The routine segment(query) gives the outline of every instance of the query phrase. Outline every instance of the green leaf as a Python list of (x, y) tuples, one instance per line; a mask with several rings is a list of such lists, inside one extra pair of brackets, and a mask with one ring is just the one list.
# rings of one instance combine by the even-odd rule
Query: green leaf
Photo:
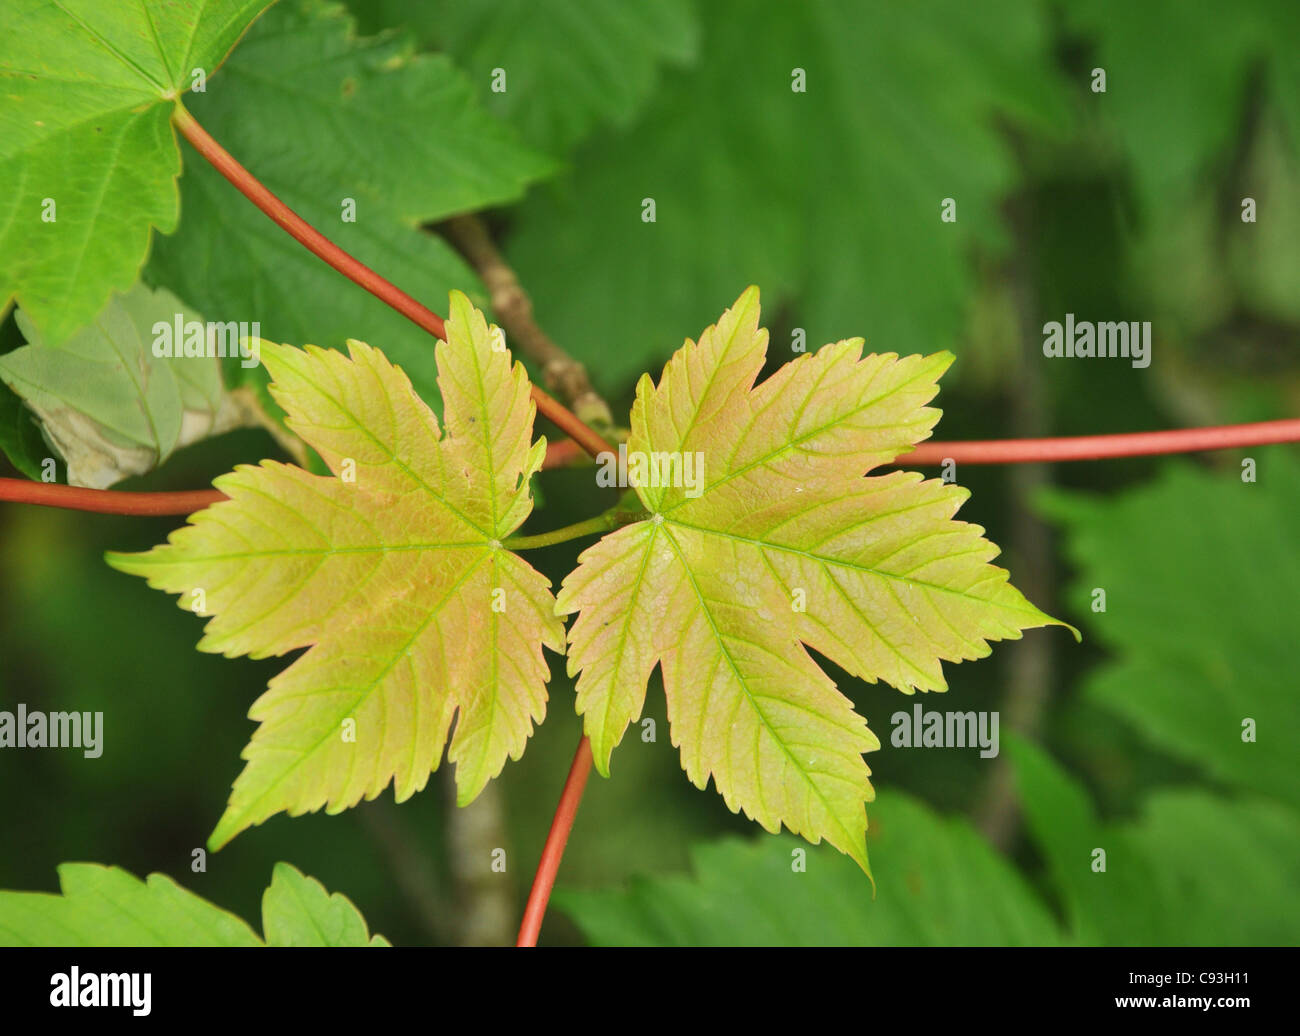
[[(1300, 729), (1300, 701), (1294, 693), (1294, 617), (1300, 604), (1300, 562), (1293, 547), (1300, 535), (1300, 465), (1285, 448), (1254, 452), (1258, 482), (1243, 482), (1238, 471), (1220, 476), (1171, 463), (1154, 483), (1109, 497), (1057, 491), (1043, 497), (1043, 510), (1061, 522), (1066, 532), (1065, 549), (1079, 571), (1070, 593), (1076, 609), (1113, 657), (1085, 679), (1085, 697), (1126, 720), (1157, 747), (1202, 768), (1213, 778), (1300, 806), (1300, 759), (1295, 751), (1294, 732)], [(1105, 611), (1093, 611), (1096, 588), (1105, 591)]]
[[(125, 478), (155, 469), (180, 447), (254, 420), (248, 409), (224, 391), (216, 348), (229, 353), (238, 348), (237, 328), (224, 328), (220, 338), (208, 338), (204, 322), (169, 292), (136, 286), (124, 295), (113, 295), (94, 321), (58, 346), (50, 345), (21, 309), (17, 314), (18, 325), (30, 344), (0, 356), (0, 377), (40, 419), (44, 435), (67, 461), (68, 484), (104, 488)], [(158, 357), (154, 351), (159, 323), (169, 328), (166, 343), (172, 355)], [(187, 339), (169, 334), (178, 325), (188, 333), (196, 355), (183, 355)]]
[[(900, 792), (893, 792), (873, 809), (871, 851), (879, 882), (874, 900), (854, 864), (837, 854), (801, 848), (790, 838), (730, 839), (692, 847), (693, 877), (635, 879), (626, 891), (556, 890), (555, 903), (576, 921), (592, 945), (726, 946), (856, 946), (1049, 945), (1060, 942), (1060, 934), (1048, 911), (1015, 870), (977, 835), (964, 820), (941, 818), (920, 802)], [(794, 869), (800, 855), (806, 853), (806, 871)]]
[[(1065, 9), (1072, 28), (1084, 36), (1095, 54), (1093, 64), (1108, 71), (1107, 93), (1086, 95), (1115, 136), (1132, 176), (1142, 217), (1134, 228), (1133, 243), (1139, 247), (1137, 267), (1153, 294), (1167, 297), (1166, 328), (1208, 309), (1205, 319), (1229, 320), (1236, 304), (1291, 324), (1300, 319), (1300, 248), (1300, 204), (1296, 203), (1300, 174), (1300, 65), (1294, 41), (1300, 37), (1300, 8), (1290, 0), (1247, 0), (1231, 5), (1206, 5), (1191, 12), (1176, 0), (1155, 0), (1137, 5), (1119, 0), (1081, 0)], [(1242, 223), (1240, 206), (1243, 193), (1257, 202), (1258, 222)], [(1166, 72), (1177, 65), (1196, 69), (1196, 75), (1170, 76)]]
[[(119, 868), (87, 863), (65, 863), (58, 868), (62, 895), (0, 890), (0, 945), (70, 947), (189, 947), (202, 946), (253, 947), (263, 942), (244, 921), (177, 885), (170, 877), (154, 873), (143, 882)], [(337, 894), (329, 896), (319, 883), (284, 863), (278, 863), (263, 902), (263, 923), (270, 946), (388, 946), (383, 936), (370, 937), (364, 920), (348, 900)]]
[[(427, 18), (433, 39), (469, 71), (489, 107), (515, 126), (525, 140), (551, 153), (562, 154), (599, 124), (626, 126), (644, 106), (657, 83), (661, 63), (683, 64), (696, 58), (698, 30), (694, 13), (687, 0), (627, 0), (613, 5), (605, 0), (445, 0), (427, 5)], [(494, 88), (495, 70), (502, 69), (506, 77)]]
[[(43, 476), (42, 465), (46, 458), (58, 460), (42, 438), (36, 418), (24, 404), (21, 398), (4, 384), (0, 384), (0, 450), (21, 473), (31, 480), (40, 481)], [(0, 354), (0, 364), (4, 360)]]
[[(1080, 0), (1066, 10), (1073, 27), (1091, 37), (1097, 47), (1095, 64), (1108, 70), (1106, 94), (1091, 94), (1119, 135), (1136, 177), (1143, 203), (1156, 208), (1181, 204), (1232, 143), (1243, 115), (1251, 66), (1262, 65), (1264, 86), (1295, 134), (1300, 128), (1300, 62), (1293, 43), (1300, 28), (1300, 10), (1289, 0), (1246, 0), (1231, 7), (1212, 5), (1197, 9), (1193, 17), (1178, 0), (1157, 0), (1137, 5), (1118, 0)], [(1198, 72), (1193, 76), (1168, 76), (1169, 64), (1191, 61)]]
[(267, 945), (288, 947), (388, 946), (389, 942), (380, 935), (370, 936), (365, 920), (350, 900), (338, 893), (330, 895), (316, 879), (305, 876), (290, 864), (280, 862), (274, 867), (272, 883), (263, 895), (263, 922)]
[(46, 338), (56, 345), (101, 310), (111, 290), (125, 291), (137, 278), (147, 251), (152, 226), (168, 234), (177, 222), (179, 155), (169, 119), (173, 99), (190, 85), (192, 68), (212, 72), (263, 6), (266, 0), (141, 0), (137, 3), (106, 5), (96, 0), (8, 0), (0, 14), (0, 277), (0, 304), (15, 297)]
[[(1068, 118), (1040, 7), (1007, 0), (976, 5), (957, 0), (920, 4), (817, 0), (802, 4), (716, 0), (700, 6), (703, 28), (699, 62), (689, 74), (669, 73), (643, 118), (626, 130), (597, 135), (575, 155), (573, 175), (527, 199), (508, 244), (508, 254), (536, 303), (539, 322), (586, 365), (601, 388), (620, 391), (641, 372), (660, 364), (684, 327), (699, 327), (745, 283), (762, 283), (768, 298), (810, 342), (835, 341), (853, 328), (877, 351), (926, 352), (954, 345), (974, 286), (970, 253), (999, 251), (1006, 243), (999, 206), (1017, 184), (1016, 164), (998, 122), (1054, 129)], [(945, 197), (957, 202), (956, 223), (939, 219)], [(795, 68), (806, 73), (806, 93), (793, 92)], [(643, 222), (645, 199), (656, 202), (655, 222)], [(777, 345), (789, 357), (789, 339)]]
[[(418, 230), (420, 223), (517, 200), (528, 183), (551, 170), (551, 162), (525, 148), (475, 101), (473, 88), (446, 56), (415, 55), (409, 42), (391, 37), (356, 38), (352, 20), (338, 5), (296, 1), (280, 4), (260, 20), (204, 94), (186, 99), (195, 118), (262, 183), (338, 245), (418, 299), (440, 298), (453, 288), (481, 292), (477, 278), (443, 240)], [(265, 337), (342, 348), (346, 337), (363, 334), (401, 366), (426, 400), (437, 399), (430, 336), (306, 251), (250, 204), (206, 162), (189, 152), (182, 187), (185, 206), (179, 232), (158, 242), (146, 274), (209, 314), (260, 323)], [(355, 222), (345, 220), (346, 199), (355, 204)]]
[(119, 868), (87, 863), (64, 863), (58, 868), (62, 895), (0, 891), (0, 939), (5, 945), (52, 946), (256, 946), (261, 941), (244, 921), (187, 891), (163, 874), (151, 874), (145, 883)]
[(578, 676), (577, 703), (599, 772), (607, 775), (611, 751), (643, 708), (647, 679), (660, 664), (674, 740), (689, 778), (702, 789), (712, 777), (728, 805), (775, 832), (781, 824), (815, 842), (824, 837), (867, 869), (864, 802), (874, 797), (862, 755), (880, 743), (806, 650), (811, 647), (857, 677), (885, 681), (902, 690), (947, 690), (940, 662), (985, 657), (991, 640), (1019, 639), (1022, 629), (1058, 623), (1030, 604), (989, 561), (999, 553), (977, 526), (951, 520), (969, 492), (910, 472), (863, 478), (928, 436), (940, 413), (926, 406), (952, 356), (863, 355), (861, 338), (839, 342), (787, 364), (755, 388), (766, 358), (767, 332), (759, 329), (758, 291), (751, 287), (697, 343), (690, 341), (670, 360), (658, 385), (643, 376), (630, 419), (628, 483), (637, 484), (632, 459), (678, 458), (672, 485), (635, 485), (650, 518), (624, 527), (584, 552), (558, 595), (560, 613), (580, 613), (569, 632), (568, 673)]
[[(1162, 790), (1143, 803), (1139, 819), (1128, 823), (1100, 822), (1086, 793), (1041, 750), (1018, 739), (1009, 745), (1028, 824), (1049, 865), (1074, 940), (1089, 945), (1294, 945), (1300, 926), (1300, 903), (1294, 891), (1300, 884), (1300, 816), (1291, 810), (1258, 798), (1224, 799), (1199, 790)], [(1104, 871), (1098, 870), (1097, 849), (1105, 852)]]
[(336, 351), (262, 344), (262, 358), (273, 376), (272, 393), (288, 414), (288, 425), (326, 461), (333, 477), (270, 461), (239, 468), (213, 483), (230, 498), (195, 515), (166, 543), (142, 555), (109, 555), (113, 567), (146, 577), (152, 587), (183, 595), (178, 605), (212, 616), (199, 650), (259, 658), (311, 648), (274, 679), (249, 714), (262, 724), (244, 753), (249, 765), (235, 783), (229, 807), (209, 842), (214, 849), (277, 812), (340, 811), (394, 783), (398, 802), (421, 790), (440, 760), (454, 714), (460, 711), (449, 751), (464, 805), (512, 758), (519, 759), (534, 725), (545, 714), (547, 670), (541, 647), (562, 651), (564, 636), (547, 580), (501, 543), (530, 513), (529, 479), (543, 461), (546, 441), (531, 439), (535, 408), (523, 367), (492, 347), (489, 326), (464, 295), (453, 294), (445, 341), (436, 350), (447, 434), (401, 372), (369, 345), (351, 341), (349, 358)]

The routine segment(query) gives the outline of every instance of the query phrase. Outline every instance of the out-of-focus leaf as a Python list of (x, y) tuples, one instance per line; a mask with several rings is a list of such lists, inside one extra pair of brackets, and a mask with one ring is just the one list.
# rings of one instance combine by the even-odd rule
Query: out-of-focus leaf
[[(1249, 790), (1300, 805), (1300, 758), (1294, 737), (1300, 728), (1300, 697), (1295, 692), (1295, 617), (1300, 606), (1300, 466), (1285, 447), (1253, 452), (1259, 481), (1246, 483), (1235, 473), (1218, 477), (1180, 464), (1169, 465), (1155, 483), (1108, 498), (1060, 491), (1043, 496), (1043, 508), (1066, 529), (1065, 549), (1079, 571), (1070, 593), (1078, 613), (1115, 657), (1085, 679), (1085, 694), (1094, 702), (1122, 716), (1157, 746), (1203, 768), (1209, 775)], [(1105, 592), (1105, 611), (1092, 611), (1097, 589)]]
[[(598, 124), (625, 125), (642, 109), (657, 83), (660, 63), (684, 64), (696, 56), (698, 31), (694, 12), (688, 0), (477, 0), (435, 0), (426, 5), (437, 43), (470, 73), (489, 107), (517, 127), (523, 139), (552, 153), (563, 153)], [(499, 68), (504, 74), (503, 89), (493, 87), (493, 76)]]
[[(204, 322), (169, 292), (137, 286), (124, 295), (113, 295), (94, 321), (57, 346), (50, 345), (19, 309), (16, 322), (30, 344), (0, 356), (0, 377), (39, 418), (45, 436), (67, 462), (68, 484), (104, 488), (129, 476), (143, 474), (164, 462), (177, 449), (203, 438), (255, 420), (252, 410), (224, 391), (216, 345), (224, 352), (238, 349), (238, 329), (224, 329), (219, 342), (209, 334)], [(167, 356), (156, 356), (157, 324), (167, 325)], [(182, 355), (187, 331), (193, 334), (194, 355)], [(183, 330), (179, 341), (171, 330), (178, 326)]]
[[(789, 837), (765, 837), (749, 842), (733, 839), (697, 845), (692, 850), (694, 876), (634, 880), (626, 891), (557, 890), (555, 900), (593, 944), (695, 946), (729, 945), (862, 946), (915, 945), (1050, 945), (1060, 938), (1050, 914), (1020, 876), (962, 820), (944, 818), (900, 792), (890, 792), (874, 808), (869, 844), (879, 887), (875, 899), (857, 867), (844, 856), (806, 847)], [(802, 856), (807, 870), (794, 869)]]
[[(803, 4), (720, 0), (702, 5), (703, 31), (698, 60), (689, 73), (670, 71), (643, 118), (627, 130), (597, 135), (576, 154), (574, 175), (528, 199), (507, 248), (549, 331), (584, 361), (598, 385), (614, 390), (665, 360), (686, 327), (703, 326), (720, 297), (733, 297), (746, 283), (762, 283), (770, 304), (815, 343), (863, 333), (870, 351), (928, 352), (951, 347), (964, 318), (973, 280), (969, 259), (973, 249), (997, 249), (1006, 242), (998, 206), (1017, 181), (1016, 168), (997, 122), (1046, 126), (1065, 121), (1065, 110), (1040, 7), (1012, 2), (973, 5), (957, 0), (917, 4), (868, 4), (844, 0), (815, 0)], [(956, 202), (956, 223), (940, 220), (945, 197)], [(793, 91), (799, 71), (806, 76), (806, 92)], [(655, 222), (648, 222), (647, 200), (654, 200)], [(788, 357), (791, 341), (776, 345)]]
[[(1082, 0), (1064, 7), (1069, 22), (1095, 45), (1095, 64), (1107, 72), (1107, 92), (1089, 96), (1117, 135), (1136, 184), (1144, 226), (1138, 235), (1140, 274), (1162, 294), (1180, 296), (1193, 314), (1213, 315), (1227, 286), (1255, 311), (1292, 322), (1300, 317), (1300, 206), (1295, 199), (1300, 167), (1300, 6), (1290, 0), (1244, 0), (1230, 5), (1210, 4), (1191, 8), (1177, 0)], [(1233, 174), (1237, 151), (1248, 146), (1234, 185), (1256, 202), (1256, 222), (1241, 221), (1241, 197), (1225, 196), (1224, 185)], [(1209, 215), (1215, 230), (1187, 247), (1188, 237)], [(1195, 75), (1170, 75), (1170, 68), (1195, 68)], [(1259, 108), (1259, 118), (1246, 118), (1251, 104)], [(1184, 309), (1172, 309), (1170, 319), (1178, 322)]]
[[(1288, 0), (1243, 0), (1231, 5), (1202, 5), (1193, 12), (1178, 0), (1153, 0), (1137, 4), (1119, 0), (1079, 0), (1065, 9), (1071, 24), (1095, 42), (1097, 66), (1107, 70), (1107, 92), (1093, 95), (1119, 133), (1145, 202), (1154, 207), (1178, 203), (1233, 142), (1243, 114), (1251, 66), (1259, 62), (1264, 73), (1263, 87), (1293, 128), (1300, 129), (1300, 61), (1293, 43), (1300, 34), (1300, 7)], [(1195, 67), (1196, 75), (1170, 75), (1171, 68)]]
[(21, 473), (33, 480), (41, 480), (43, 476), (43, 463), (46, 458), (56, 459), (56, 473), (58, 460), (51, 448), (46, 445), (41, 435), (36, 417), (24, 404), (21, 397), (4, 384), (0, 384), (0, 450)]
[(1033, 836), (1045, 856), (1074, 941), (1100, 945), (1295, 945), (1300, 936), (1300, 816), (1290, 809), (1255, 797), (1228, 800), (1199, 790), (1162, 790), (1144, 802), (1136, 821), (1106, 824), (1097, 818), (1087, 793), (1041, 750), (1020, 740), (1010, 745), (1021, 797)]
[(305, 875), (291, 865), (282, 862), (275, 865), (272, 882), (263, 895), (263, 925), (267, 944), (271, 946), (296, 947), (387, 946), (388, 941), (378, 934), (371, 937), (365, 920), (350, 900), (338, 893), (331, 894), (315, 879)]
[[(1038, 748), (1018, 740), (1010, 746), (1030, 830), (1048, 865), (1047, 886), (1065, 914), (1063, 932), (1041, 898), (964, 820), (945, 820), (897, 790), (883, 796), (874, 808), (870, 849), (879, 886), (874, 902), (850, 862), (829, 852), (806, 849), (806, 870), (796, 868), (802, 848), (793, 839), (725, 840), (693, 848), (694, 876), (633, 880), (626, 890), (558, 890), (554, 899), (595, 945), (1051, 945), (1061, 942), (1108, 945), (1294, 945), (1300, 928), (1300, 817), (1288, 808), (1254, 798), (1230, 800), (1196, 790), (1162, 791), (1145, 802), (1136, 821), (1100, 822), (1086, 793)], [(1104, 870), (1097, 869), (1098, 849), (1105, 851)]]
[[(204, 946), (249, 947), (262, 945), (262, 940), (244, 921), (179, 886), (170, 877), (154, 873), (143, 882), (120, 868), (87, 863), (65, 863), (58, 868), (62, 894), (0, 891), (0, 945), (72, 947), (185, 947)], [(263, 922), (268, 946), (387, 946), (382, 936), (370, 936), (364, 920), (349, 901), (339, 894), (329, 895), (322, 886), (286, 863), (278, 863), (263, 900)]]

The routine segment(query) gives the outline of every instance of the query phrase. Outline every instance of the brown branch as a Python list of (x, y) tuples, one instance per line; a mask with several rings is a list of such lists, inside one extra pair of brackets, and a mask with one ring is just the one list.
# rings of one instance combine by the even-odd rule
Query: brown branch
[(509, 343), (534, 360), (541, 368), (546, 387), (561, 396), (581, 421), (596, 428), (607, 428), (614, 424), (609, 406), (593, 389), (584, 366), (561, 349), (536, 323), (530, 298), (521, 285), (515, 273), (493, 243), (483, 221), (475, 215), (461, 215), (448, 220), (443, 226), (446, 235), (478, 273), (489, 292), (491, 308), (507, 334)]

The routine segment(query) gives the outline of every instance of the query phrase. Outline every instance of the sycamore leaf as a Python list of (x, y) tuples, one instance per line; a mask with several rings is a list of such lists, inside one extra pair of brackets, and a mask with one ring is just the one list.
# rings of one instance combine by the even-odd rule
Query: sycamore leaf
[[(1103, 820), (1081, 780), (1065, 771), (1045, 750), (1014, 736), (1004, 744), (1014, 771), (1027, 829), (1046, 867), (1047, 876), (1072, 941), (1099, 946), (1257, 946), (1294, 945), (1300, 925), (1300, 815), (1294, 809), (1255, 795), (1219, 796), (1194, 786), (1157, 788), (1137, 805), (1134, 816), (1121, 822)], [(1106, 850), (1106, 872), (1101, 881), (1090, 865), (1099, 846)]]
[(0, 305), (15, 295), (32, 320), (55, 344), (96, 315), (113, 289), (124, 290), (136, 279), (148, 248), (151, 225), (169, 233), (177, 225), (179, 154), (169, 120), (173, 99), (191, 85), (194, 68), (211, 74), (267, 0), (140, 0), (127, 4), (106, 4), (98, 0), (6, 0), (0, 15), (0, 254)]
[[(165, 290), (152, 291), (140, 283), (123, 295), (114, 294), (95, 319), (59, 346), (51, 346), (20, 308), (15, 319), (29, 343), (0, 357), (0, 376), (40, 419), (45, 436), (66, 460), (68, 484), (101, 488), (156, 468), (179, 447), (257, 420), (249, 392), (234, 395), (224, 390), (217, 350), (233, 353), (238, 346), (233, 327), (222, 332), (220, 341), (208, 335), (201, 319)], [(192, 355), (184, 355), (182, 338), (165, 358), (155, 355), (156, 325), (187, 327)]]
[(856, 676), (908, 690), (946, 690), (940, 662), (984, 657), (990, 640), (1019, 638), (1021, 629), (1058, 623), (1030, 604), (989, 561), (999, 552), (977, 526), (951, 520), (968, 491), (908, 472), (862, 478), (928, 436), (940, 413), (926, 406), (952, 356), (862, 355), (862, 339), (841, 341), (800, 357), (755, 388), (766, 354), (767, 332), (758, 328), (758, 290), (751, 287), (697, 343), (688, 341), (667, 364), (657, 387), (647, 375), (638, 383), (628, 446), (629, 478), (651, 517), (613, 533), (583, 553), (557, 598), (560, 614), (579, 613), (569, 632), (569, 666), (597, 767), (607, 776), (610, 753), (643, 707), (647, 679), (657, 662), (661, 667), (674, 743), (690, 780), (703, 789), (711, 776), (727, 804), (775, 832), (781, 824), (815, 842), (824, 837), (867, 869), (864, 802), (874, 797), (862, 753), (879, 748), (879, 741), (805, 649), (813, 648)]
[(0, 891), (0, 945), (77, 947), (310, 946), (387, 946), (382, 935), (370, 936), (365, 921), (350, 901), (338, 894), (330, 896), (318, 882), (285, 863), (278, 863), (263, 899), (264, 943), (246, 922), (177, 885), (167, 876), (156, 873), (142, 881), (120, 868), (87, 863), (66, 863), (59, 866), (61, 894)]
[(1041, 899), (1018, 872), (963, 819), (944, 817), (922, 802), (893, 789), (873, 808), (870, 849), (879, 877), (879, 892), (874, 898), (853, 862), (828, 850), (810, 850), (805, 871), (791, 870), (793, 842), (787, 835), (747, 841), (732, 837), (690, 846), (693, 875), (638, 876), (621, 889), (557, 889), (553, 901), (574, 919), (592, 945), (724, 946), (1050, 946), (1062, 942), (1060, 929)]
[[(626, 126), (653, 93), (661, 63), (683, 64), (695, 57), (698, 33), (694, 9), (686, 0), (626, 0), (614, 5), (602, 0), (446, 0), (428, 6), (427, 35), (471, 72), (474, 81), (483, 85), (485, 102), (519, 129), (526, 141), (556, 154), (565, 151), (600, 123)], [(498, 68), (508, 76), (503, 90), (488, 89)], [(375, 0), (366, 0), (355, 7), (371, 16)]]
[(330, 894), (319, 881), (303, 874), (288, 863), (280, 862), (275, 865), (272, 882), (265, 892), (262, 901), (264, 935), (267, 945), (283, 947), (387, 946), (387, 940), (381, 935), (370, 936), (365, 920), (352, 902), (339, 893)]
[[(1060, 134), (1073, 114), (1051, 44), (1050, 19), (1043, 5), (1012, 0), (932, 0), (922, 3), (851, 0), (711, 0), (697, 5), (700, 57), (685, 70), (668, 70), (633, 125), (596, 131), (575, 154), (571, 171), (550, 190), (534, 192), (513, 214), (507, 256), (529, 290), (547, 330), (585, 362), (598, 388), (621, 393), (643, 371), (659, 367), (685, 327), (702, 327), (737, 284), (757, 281), (814, 343), (837, 340), (847, 329), (906, 353), (961, 344), (978, 281), (971, 255), (1000, 255), (1009, 242), (1002, 206), (1024, 175), (1005, 131), (1009, 125), (1028, 138)], [(509, 89), (493, 103), (535, 108), (530, 94), (516, 94), (516, 67), (508, 64)], [(940, 221), (945, 197), (958, 205), (957, 222)]]
[[(1217, 474), (1171, 462), (1150, 483), (1104, 497), (1058, 490), (1041, 496), (1043, 509), (1062, 524), (1064, 553), (1079, 569), (1068, 596), (1110, 656), (1086, 675), (1078, 699), (1125, 719), (1133, 731), (1159, 749), (1200, 769), (1216, 781), (1300, 807), (1300, 756), (1291, 737), (1264, 737), (1263, 731), (1300, 731), (1300, 702), (1294, 693), (1294, 620), (1300, 600), (1300, 561), (1292, 548), (1300, 534), (1300, 466), (1285, 447), (1251, 454), (1258, 464), (1258, 482), (1245, 482), (1236, 474)], [(1094, 608), (1097, 587), (1104, 587), (1108, 598), (1103, 612)], [(1230, 608), (1205, 609), (1205, 599), (1232, 601)], [(1246, 736), (1247, 729), (1260, 731), (1257, 741)]]
[(500, 542), (522, 523), (533, 507), (528, 482), (544, 458), (545, 440), (532, 441), (534, 406), (524, 368), (492, 347), (489, 326), (464, 295), (452, 293), (447, 341), (437, 344), (438, 386), (445, 404), (445, 435), (402, 371), (372, 347), (352, 340), (349, 357), (332, 350), (260, 344), (274, 396), (287, 413), (287, 425), (324, 458), (335, 478), (270, 461), (238, 468), (213, 483), (230, 498), (195, 515), (167, 543), (141, 555), (109, 555), (110, 564), (182, 597), (179, 605), (210, 616), (200, 650), (261, 657), (310, 648), (277, 677), (249, 713), (262, 724), (243, 754), (249, 764), (235, 783), (229, 806), (209, 841), (213, 849), (277, 812), (340, 811), (394, 783), (398, 802), (422, 788), (441, 757), (453, 716), (459, 713), (449, 752), (464, 805), (522, 749), (545, 709), (548, 672), (541, 646), (563, 651), (564, 637), (547, 580)]

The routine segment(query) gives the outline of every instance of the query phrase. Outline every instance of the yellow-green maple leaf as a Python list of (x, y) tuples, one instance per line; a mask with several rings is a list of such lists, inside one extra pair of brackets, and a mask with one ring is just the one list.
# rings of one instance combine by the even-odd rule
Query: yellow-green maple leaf
[(940, 413), (927, 407), (952, 356), (862, 355), (862, 339), (841, 341), (795, 359), (755, 388), (766, 357), (767, 331), (759, 329), (759, 291), (751, 287), (718, 322), (672, 356), (657, 387), (647, 375), (638, 383), (628, 446), (630, 472), (637, 456), (674, 455), (684, 477), (687, 454), (703, 458), (703, 476), (693, 485), (642, 485), (635, 489), (650, 517), (607, 536), (584, 552), (557, 597), (560, 614), (579, 613), (569, 632), (568, 672), (577, 676), (577, 701), (598, 769), (607, 776), (611, 752), (643, 707), (647, 681), (657, 662), (661, 667), (674, 745), (692, 782), (704, 789), (711, 776), (727, 804), (774, 832), (782, 824), (815, 843), (824, 837), (867, 870), (865, 802), (874, 797), (862, 753), (879, 748), (875, 735), (804, 648), (811, 647), (855, 675), (908, 690), (946, 690), (940, 662), (984, 657), (990, 640), (1019, 638), (1021, 629), (1055, 623), (1010, 586), (1007, 572), (988, 563), (999, 552), (978, 526), (951, 520), (968, 491), (909, 472), (863, 477), (928, 436)]
[(546, 441), (532, 441), (534, 406), (524, 368), (493, 347), (488, 325), (463, 295), (453, 292), (445, 342), (435, 347), (446, 434), (400, 370), (369, 345), (350, 340), (349, 353), (261, 343), (262, 358), (273, 378), (272, 393), (288, 414), (287, 424), (319, 453), (335, 476), (320, 476), (274, 461), (239, 468), (213, 483), (230, 498), (194, 515), (167, 543), (141, 555), (109, 555), (115, 568), (146, 577), (152, 587), (182, 594), (179, 605), (210, 616), (200, 650), (259, 658), (309, 648), (274, 680), (248, 713), (261, 724), (242, 756), (248, 761), (210, 843), (214, 848), (277, 812), (340, 811), (394, 783), (399, 802), (422, 788), (441, 758), (453, 715), (458, 715), (447, 758), (455, 763), (460, 803), (471, 801), (509, 758), (519, 758), (535, 723), (544, 718), (548, 670), (541, 647), (563, 652), (565, 635), (546, 579), (501, 543), (532, 511), (529, 477), (541, 467)]

